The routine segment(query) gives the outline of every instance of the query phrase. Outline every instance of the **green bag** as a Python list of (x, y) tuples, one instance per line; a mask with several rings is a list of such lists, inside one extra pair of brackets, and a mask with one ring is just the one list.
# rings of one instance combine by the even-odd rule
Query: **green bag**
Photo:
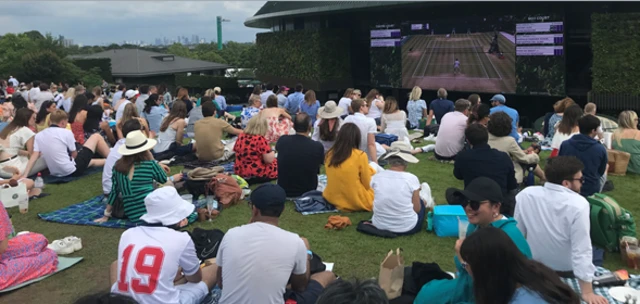
[(591, 226), (590, 234), (592, 243), (611, 252), (619, 251), (619, 241), (624, 236), (636, 237), (636, 227), (634, 219), (630, 212), (622, 207), (612, 198), (604, 194), (597, 193), (587, 198), (591, 208), (590, 216)]

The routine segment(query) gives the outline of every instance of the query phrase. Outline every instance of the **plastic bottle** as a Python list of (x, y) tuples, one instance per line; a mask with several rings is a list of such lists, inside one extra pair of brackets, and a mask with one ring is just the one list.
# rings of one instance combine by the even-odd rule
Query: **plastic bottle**
[(34, 183), (34, 187), (36, 188), (43, 189), (45, 185), (44, 186), (44, 182), (42, 178), (41, 173), (38, 173)]

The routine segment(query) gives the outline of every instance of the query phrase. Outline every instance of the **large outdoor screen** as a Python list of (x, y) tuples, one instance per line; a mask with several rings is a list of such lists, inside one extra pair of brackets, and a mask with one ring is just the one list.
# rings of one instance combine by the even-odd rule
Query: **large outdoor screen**
[(564, 75), (565, 71), (564, 52), (564, 28), (562, 19), (558, 16), (544, 15), (530, 15), (528, 16), (494, 16), (420, 21), (414, 20), (403, 22), (399, 24), (378, 24), (370, 31), (371, 73), (372, 86), (379, 87), (411, 88), (417, 86), (425, 89), (436, 90), (441, 87), (454, 91), (520, 94), (553, 95), (564, 95)]

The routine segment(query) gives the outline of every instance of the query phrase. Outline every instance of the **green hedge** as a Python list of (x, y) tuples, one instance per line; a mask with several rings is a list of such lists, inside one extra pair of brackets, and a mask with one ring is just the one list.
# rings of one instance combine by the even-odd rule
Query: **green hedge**
[(104, 79), (109, 82), (113, 81), (112, 80), (112, 71), (111, 60), (108, 58), (97, 58), (93, 59), (73, 59), (73, 63), (81, 69), (85, 71), (89, 71), (92, 69), (97, 67), (99, 70), (98, 74)]
[(211, 89), (215, 87), (220, 87), (223, 89), (238, 88), (238, 83), (237, 78), (233, 78), (220, 76), (202, 75), (193, 75), (189, 76), (185, 75), (175, 75), (175, 85), (177, 86), (191, 88), (207, 89)]
[(320, 30), (307, 30), (261, 33), (257, 34), (256, 45), (257, 53), (257, 75), (268, 75), (283, 78), (291, 78), (301, 80), (323, 81), (327, 80), (351, 78), (350, 47), (349, 30), (324, 29)]
[(640, 96), (640, 13), (625, 13), (623, 14), (592, 14), (592, 32), (591, 41), (593, 54), (592, 75), (593, 79), (592, 86), (594, 92), (621, 93), (628, 93)]

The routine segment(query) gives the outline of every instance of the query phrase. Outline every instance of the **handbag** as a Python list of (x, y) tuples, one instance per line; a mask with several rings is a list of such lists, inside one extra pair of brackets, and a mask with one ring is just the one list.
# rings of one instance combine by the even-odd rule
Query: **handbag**
[(8, 208), (18, 206), (21, 201), (28, 201), (28, 194), (26, 186), (24, 183), (19, 182), (17, 186), (12, 187), (8, 184), (4, 184), (0, 189), (0, 200), (3, 204), (5, 208)]
[(404, 280), (404, 259), (401, 253), (401, 249), (397, 248), (395, 255), (393, 250), (390, 250), (380, 266), (378, 282), (380, 286), (385, 292), (389, 300), (391, 300), (401, 296)]

